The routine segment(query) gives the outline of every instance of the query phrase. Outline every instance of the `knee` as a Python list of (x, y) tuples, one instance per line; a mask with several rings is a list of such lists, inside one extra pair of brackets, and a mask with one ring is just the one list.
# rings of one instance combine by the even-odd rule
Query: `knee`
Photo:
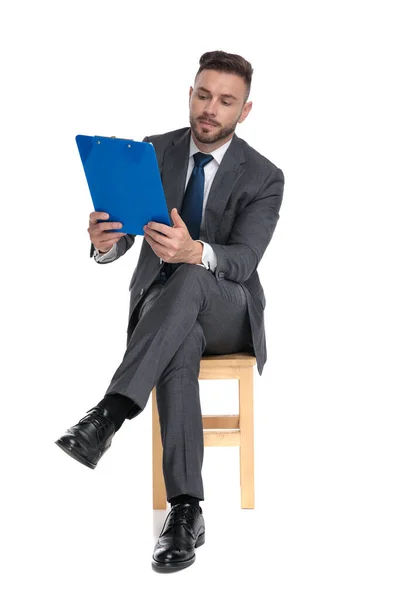
[(209, 271), (205, 268), (199, 265), (193, 264), (184, 263), (176, 270), (175, 275), (178, 275), (184, 279), (191, 279), (198, 280), (204, 278), (209, 277), (211, 271)]

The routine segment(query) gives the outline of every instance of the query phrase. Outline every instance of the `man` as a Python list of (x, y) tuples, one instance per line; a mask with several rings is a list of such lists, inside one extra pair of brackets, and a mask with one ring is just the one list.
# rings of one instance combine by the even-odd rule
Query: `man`
[[(253, 70), (250, 63), (238, 55), (216, 51), (203, 54), (194, 84), (189, 93), (190, 127), (144, 138), (154, 146), (173, 226), (150, 221), (144, 229), (144, 238), (139, 258), (130, 283), (130, 301), (126, 352), (112, 379), (103, 399), (56, 442), (67, 454), (93, 469), (111, 444), (113, 436), (125, 420), (137, 416), (145, 407), (152, 389), (157, 385), (157, 398), (163, 447), (163, 470), (168, 500), (171, 506), (152, 556), (153, 566), (161, 570), (179, 569), (194, 563), (195, 548), (204, 543), (205, 529), (203, 513), (199, 503), (204, 497), (201, 472), (203, 460), (203, 432), (198, 379), (200, 361), (203, 354), (224, 354), (246, 351), (255, 352), (260, 376), (266, 361), (264, 321), (265, 296), (256, 270), (276, 227), (284, 189), (284, 173), (235, 134), (236, 126), (247, 118), (253, 105), (248, 100)], [(100, 264), (111, 262), (121, 257), (134, 243), (136, 236), (113, 231), (122, 224), (98, 221), (109, 218), (105, 213), (92, 212), (88, 230), (92, 244), (90, 254)]]

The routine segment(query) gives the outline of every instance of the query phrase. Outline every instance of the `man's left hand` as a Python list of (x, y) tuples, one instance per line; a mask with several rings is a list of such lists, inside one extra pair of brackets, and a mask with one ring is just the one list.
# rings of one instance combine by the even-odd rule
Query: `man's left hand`
[(201, 262), (201, 258), (203, 246), (201, 243), (192, 239), (186, 226), (175, 207), (171, 212), (171, 217), (174, 223), (173, 227), (157, 222), (149, 222), (144, 228), (145, 235), (144, 236), (146, 240), (152, 248), (155, 254), (165, 262), (170, 263), (185, 263), (196, 264)]

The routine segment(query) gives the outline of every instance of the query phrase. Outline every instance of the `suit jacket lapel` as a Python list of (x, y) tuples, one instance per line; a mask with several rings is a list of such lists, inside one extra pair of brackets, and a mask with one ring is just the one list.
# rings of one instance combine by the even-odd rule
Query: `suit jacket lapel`
[[(181, 137), (174, 141), (172, 145), (166, 149), (163, 163), (162, 176), (163, 187), (169, 212), (169, 216), (175, 206), (180, 214), (185, 188), (186, 178), (189, 160), (189, 154), (191, 129), (189, 128)], [(171, 226), (174, 225), (170, 216)]]
[(243, 163), (246, 162), (240, 139), (234, 134), (230, 145), (225, 153), (214, 178), (209, 194), (205, 211), (205, 230), (207, 235), (207, 239), (211, 242), (215, 242), (215, 233), (222, 217), (227, 203), (234, 187), (244, 171)]
[[(246, 161), (240, 139), (234, 134), (230, 145), (223, 158), (215, 176), (208, 196), (205, 214), (205, 229), (208, 241), (214, 241), (215, 233), (229, 198), (234, 187), (244, 170), (243, 165)], [(165, 152), (162, 173), (163, 188), (170, 216), (172, 208), (176, 207), (180, 214), (182, 207), (188, 166), (191, 130), (189, 129), (176, 140), (172, 144)]]

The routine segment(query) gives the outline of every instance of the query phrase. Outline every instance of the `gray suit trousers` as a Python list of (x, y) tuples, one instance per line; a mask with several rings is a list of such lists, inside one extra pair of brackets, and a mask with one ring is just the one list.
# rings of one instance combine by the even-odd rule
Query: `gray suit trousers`
[(202, 355), (225, 354), (244, 351), (253, 352), (252, 340), (245, 293), (239, 283), (224, 279), (218, 281), (212, 272), (198, 265), (181, 264), (167, 281), (154, 281), (139, 304), (139, 319), (132, 332), (128, 327), (127, 347), (122, 362), (116, 371), (106, 392), (123, 394), (133, 400), (136, 407), (127, 418), (132, 419), (145, 408), (154, 385), (156, 390), (163, 450), (163, 471), (168, 500), (183, 493), (205, 500), (201, 472), (203, 462), (204, 444), (198, 377)]

